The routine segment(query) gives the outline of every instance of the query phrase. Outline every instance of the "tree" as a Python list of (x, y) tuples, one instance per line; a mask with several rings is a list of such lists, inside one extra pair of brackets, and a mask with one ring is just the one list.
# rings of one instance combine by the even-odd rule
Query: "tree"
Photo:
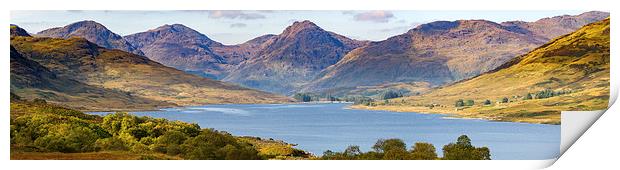
[(361, 154), (362, 154), (362, 153), (359, 146), (353, 145), (351, 146), (349, 146), (345, 149), (344, 153), (346, 156), (353, 157), (357, 156)]
[(432, 144), (428, 143), (423, 143), (417, 142), (419, 143), (415, 143), (411, 152), (411, 159), (418, 160), (434, 160), (438, 158), (437, 156), (435, 147)]
[(501, 103), (508, 103), (509, 101), (510, 100), (506, 97), (504, 97), (503, 99), (502, 97)]
[(443, 152), (444, 156), (443, 159), (452, 160), (490, 160), (490, 152), (488, 148), (484, 147), (478, 148), (471, 145), (471, 140), (465, 135), (463, 135), (458, 138), (456, 143), (451, 143), (443, 147)]
[(486, 105), (490, 105), (491, 103), (491, 101), (487, 99), (488, 100), (485, 100), (483, 104)]
[(384, 91), (380, 96), (380, 98), (385, 100), (395, 98), (402, 97), (403, 95), (401, 93), (390, 90), (386, 91)]
[(304, 93), (296, 93), (294, 96), (294, 97), (297, 101), (304, 102), (308, 102), (312, 101), (312, 96), (308, 95), (310, 94)]
[(464, 105), (467, 106), (473, 106), (475, 104), (474, 100), (470, 100), (472, 99), (465, 101)]
[(95, 151), (95, 143), (99, 136), (93, 131), (89, 128), (75, 124), (62, 123), (64, 124), (53, 125), (48, 127), (49, 132), (44, 136), (37, 138), (34, 142), (35, 146), (51, 151), (63, 152), (67, 153), (78, 152)]
[(394, 139), (380, 139), (376, 142), (372, 148), (373, 149), (377, 152), (382, 153), (391, 150), (406, 150), (406, 144), (400, 139), (392, 138)]
[(464, 99), (460, 99), (455, 103), (455, 107), (463, 107), (465, 104), (463, 100)]

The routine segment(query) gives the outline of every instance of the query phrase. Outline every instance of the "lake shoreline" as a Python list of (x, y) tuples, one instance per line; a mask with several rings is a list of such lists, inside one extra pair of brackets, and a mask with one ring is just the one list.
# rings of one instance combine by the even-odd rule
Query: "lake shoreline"
[(471, 112), (453, 113), (447, 109), (430, 109), (427, 107), (412, 107), (406, 106), (408, 107), (398, 106), (373, 106), (355, 105), (351, 105), (347, 107), (351, 109), (366, 110), (377, 110), (399, 112), (413, 112), (421, 114), (439, 114), (446, 115), (453, 118), (466, 119), (478, 119), (499, 122), (507, 122), (520, 123), (537, 124), (554, 125), (558, 125), (562, 124), (558, 122), (553, 122), (538, 120), (527, 119), (517, 120), (507, 120), (505, 119), (482, 116), (479, 113)]

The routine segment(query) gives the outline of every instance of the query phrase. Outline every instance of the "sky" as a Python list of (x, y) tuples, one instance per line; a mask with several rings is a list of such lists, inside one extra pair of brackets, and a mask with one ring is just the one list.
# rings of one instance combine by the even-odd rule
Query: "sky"
[(309, 20), (326, 30), (334, 32), (354, 39), (378, 41), (403, 33), (417, 25), (440, 20), (447, 21), (466, 19), (482, 19), (496, 22), (513, 21), (517, 20), (530, 22), (543, 18), (564, 15), (577, 15), (586, 11), (573, 10), (569, 11), (435, 11), (310, 11), (234, 11), (230, 10), (224, 11), (132, 11), (87, 11), (72, 10), (68, 11), (11, 11), (10, 22), (19, 26), (31, 33), (35, 33), (50, 28), (64, 26), (76, 22), (86, 20), (92, 20), (102, 24), (112, 31), (123, 36), (153, 29), (166, 24), (182, 24), (194, 29), (206, 35), (213, 40), (229, 45), (242, 43), (256, 37), (267, 34), (278, 34), (295, 21)]

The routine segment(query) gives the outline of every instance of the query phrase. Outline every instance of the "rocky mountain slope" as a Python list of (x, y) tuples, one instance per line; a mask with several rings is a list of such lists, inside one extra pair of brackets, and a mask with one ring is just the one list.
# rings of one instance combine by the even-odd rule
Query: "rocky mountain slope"
[(131, 43), (127, 42), (124, 38), (119, 35), (114, 33), (101, 24), (94, 21), (82, 21), (73, 23), (63, 27), (51, 28), (52, 29), (43, 30), (35, 35), (41, 37), (66, 38), (77, 37), (84, 38), (89, 41), (94, 43), (102, 47), (112, 49), (117, 49), (133, 53), (139, 55), (144, 55), (140, 50), (134, 47)]
[[(516, 58), (494, 70), (476, 77), (433, 90), (427, 94), (397, 99), (376, 109), (408, 111), (454, 113), (469, 117), (477, 117), (497, 120), (518, 121), (541, 123), (560, 123), (560, 111), (581, 110), (598, 110), (607, 108), (610, 94), (609, 86), (610, 74), (610, 21), (608, 17), (602, 21), (587, 25), (571, 34), (565, 35), (551, 41), (522, 56)], [(472, 107), (455, 108), (455, 102), (460, 99), (476, 101)], [(493, 101), (485, 105), (484, 100)]]
[[(492, 70), (515, 57), (539, 46), (549, 40), (551, 36), (565, 34), (576, 28), (592, 21), (603, 19), (609, 15), (608, 13), (592, 12), (576, 16), (565, 16), (543, 19), (533, 23), (521, 22), (510, 22), (523, 24), (494, 23), (490, 21), (478, 20), (439, 21), (421, 25), (403, 34), (356, 49), (346, 55), (342, 60), (322, 71), (319, 76), (302, 90), (308, 92), (325, 92), (333, 89), (346, 90), (354, 89), (358, 86), (378, 85), (387, 83), (416, 81), (423, 82), (428, 82), (436, 86), (473, 77), (487, 71)], [(545, 25), (554, 33), (537, 31), (537, 25)]]
[(255, 56), (241, 63), (231, 71), (229, 75), (223, 79), (225, 81), (234, 82), (250, 87), (282, 94), (291, 94), (314, 78), (320, 71), (338, 62), (348, 52), (366, 43), (367, 42), (353, 40), (324, 30), (315, 24), (309, 21), (294, 22), (279, 35), (270, 37), (259, 46), (259, 50), (255, 52)]
[(223, 74), (225, 65), (228, 65), (228, 59), (213, 52), (213, 47), (217, 47), (224, 46), (220, 43), (212, 40), (207, 36), (181, 24), (174, 24), (172, 25), (165, 25), (154, 29), (139, 33), (128, 35), (124, 37), (131, 43), (144, 52), (146, 56), (153, 60), (168, 66), (187, 71), (202, 72), (210, 77), (216, 78)]

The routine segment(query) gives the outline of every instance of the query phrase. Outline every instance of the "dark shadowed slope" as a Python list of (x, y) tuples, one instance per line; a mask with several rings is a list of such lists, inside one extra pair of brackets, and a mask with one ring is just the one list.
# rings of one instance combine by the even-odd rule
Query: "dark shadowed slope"
[(37, 62), (25, 58), (20, 54), (11, 45), (10, 50), (10, 66), (11, 70), (10, 79), (10, 91), (25, 99), (31, 100), (37, 98), (64, 105), (73, 108), (83, 110), (140, 110), (175, 106), (175, 104), (141, 98), (118, 90), (108, 89), (96, 86), (88, 85), (64, 76), (59, 76)]

